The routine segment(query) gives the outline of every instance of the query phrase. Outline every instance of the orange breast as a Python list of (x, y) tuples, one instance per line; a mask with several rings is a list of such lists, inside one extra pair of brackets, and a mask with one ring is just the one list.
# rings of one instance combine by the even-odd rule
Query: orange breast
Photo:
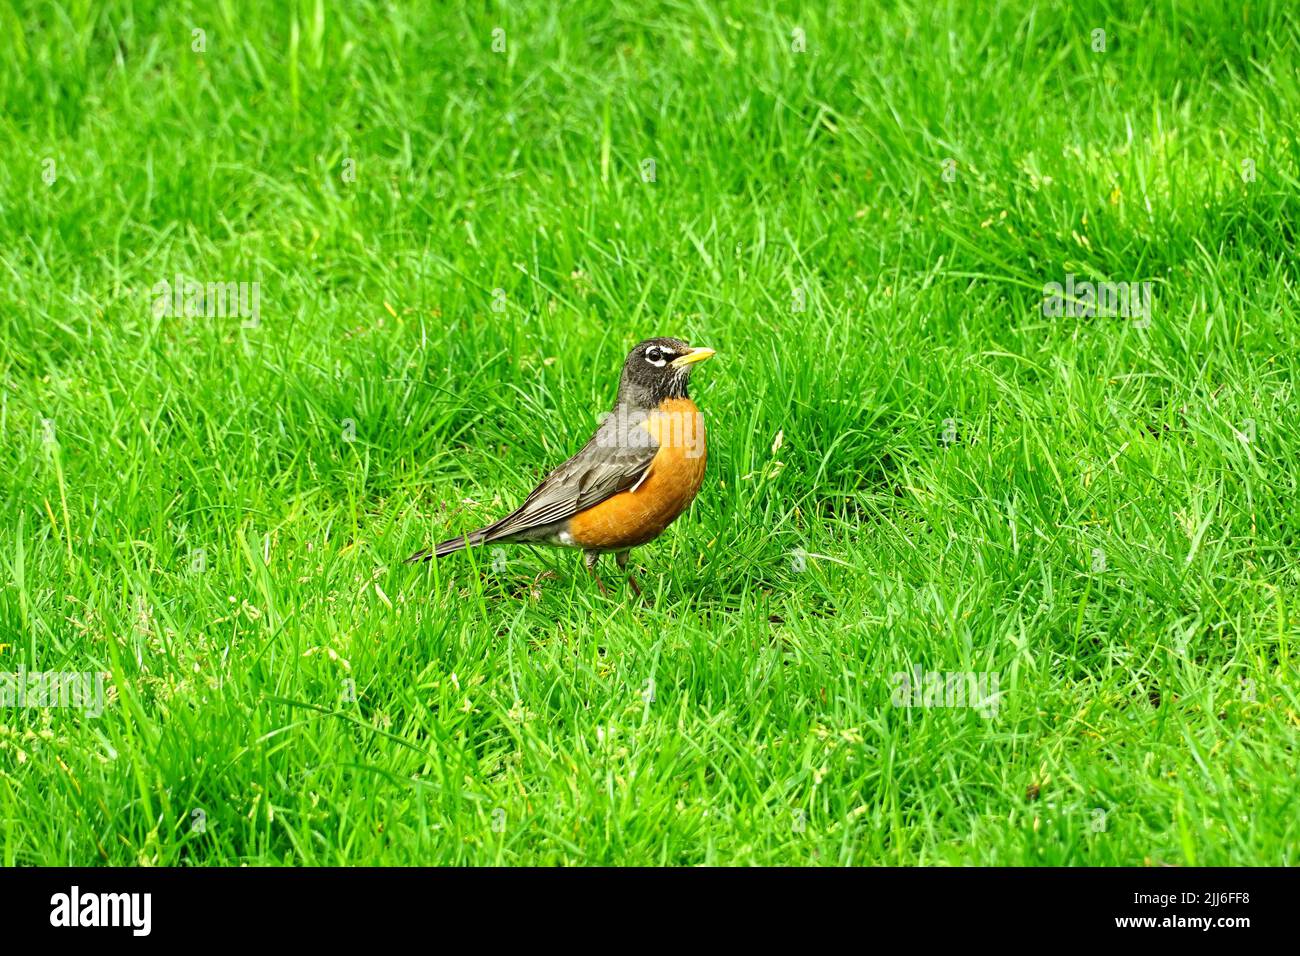
[(590, 550), (617, 551), (643, 544), (657, 537), (693, 500), (702, 482), (707, 458), (703, 418), (690, 398), (665, 401), (644, 425), (655, 438), (659, 448), (646, 474), (635, 489), (617, 494), (595, 506), (577, 514), (570, 520), (568, 531), (577, 544)]

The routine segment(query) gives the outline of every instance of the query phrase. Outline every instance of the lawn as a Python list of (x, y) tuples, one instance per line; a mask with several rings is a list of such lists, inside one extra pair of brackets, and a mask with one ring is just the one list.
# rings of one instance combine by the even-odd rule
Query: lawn
[[(0, 863), (152, 865), (518, 864), (551, 865), (1227, 865), (1300, 863), (1300, 624), (1297, 235), (1300, 212), (1300, 15), (1290, 3), (655, 2), (486, 4), (0, 0), (0, 672), (104, 675), (100, 707), (11, 705), (0, 708)], [(498, 517), (591, 435), (632, 344), (659, 334), (718, 349), (691, 384), (709, 428), (708, 475), (690, 512), (632, 558), (646, 598), (636, 600), (608, 558), (603, 596), (572, 551), (502, 547), (406, 566), (409, 553)]]

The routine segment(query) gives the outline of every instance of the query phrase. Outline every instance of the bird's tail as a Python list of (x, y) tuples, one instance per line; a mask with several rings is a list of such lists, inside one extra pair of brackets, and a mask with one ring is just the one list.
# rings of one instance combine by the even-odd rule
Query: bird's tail
[(444, 541), (433, 548), (420, 551), (406, 559), (406, 563), (429, 560), (443, 557), (468, 547), (475, 547), (484, 543), (487, 539), (488, 529), (481, 529)]

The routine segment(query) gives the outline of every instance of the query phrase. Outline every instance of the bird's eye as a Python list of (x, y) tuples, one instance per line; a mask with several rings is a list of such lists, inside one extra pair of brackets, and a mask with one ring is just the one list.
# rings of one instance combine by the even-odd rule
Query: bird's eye
[(653, 346), (646, 350), (646, 357), (649, 362), (657, 366), (662, 366), (664, 363), (664, 358), (662, 350), (658, 346)]

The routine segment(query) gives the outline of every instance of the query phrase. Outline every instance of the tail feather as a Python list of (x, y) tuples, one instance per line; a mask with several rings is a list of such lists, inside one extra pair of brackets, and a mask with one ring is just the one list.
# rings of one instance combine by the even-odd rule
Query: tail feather
[(432, 548), (421, 551), (406, 559), (407, 563), (441, 558), (469, 547), (477, 547), (486, 543), (515, 540), (515, 529), (512, 525), (514, 521), (530, 502), (526, 502), (520, 508), (508, 515), (482, 528), (444, 541)]
[(426, 561), (436, 558), (441, 558), (461, 550), (467, 547), (475, 547), (484, 543), (487, 537), (487, 529), (480, 529), (442, 542), (433, 548), (420, 551), (406, 559), (406, 563), (413, 563), (419, 561)]

